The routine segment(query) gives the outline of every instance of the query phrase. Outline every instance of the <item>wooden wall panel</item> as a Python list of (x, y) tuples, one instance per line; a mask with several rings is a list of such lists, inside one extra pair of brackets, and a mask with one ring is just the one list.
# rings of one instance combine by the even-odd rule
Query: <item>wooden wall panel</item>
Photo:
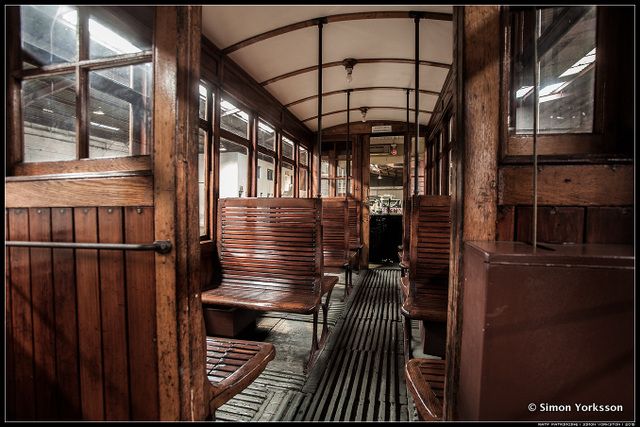
[(7, 178), (5, 186), (7, 207), (43, 207), (102, 206), (128, 206), (153, 205), (153, 195), (152, 190), (153, 180), (152, 176), (137, 176), (135, 177), (97, 178), (46, 180), (40, 179), (31, 179), (20, 177)]
[[(138, 420), (154, 420), (159, 418), (158, 395), (158, 375), (156, 349), (156, 323), (155, 254), (151, 252), (140, 252), (128, 251), (126, 255), (126, 261), (128, 324), (131, 404), (131, 418)], [(142, 208), (126, 207), (124, 213), (124, 227), (125, 243), (133, 243), (152, 242), (154, 238), (154, 208)]]
[[(538, 205), (573, 206), (624, 206), (634, 204), (633, 180), (633, 165), (547, 165), (539, 167), (538, 180)], [(533, 200), (532, 193), (532, 166), (509, 166), (500, 168), (499, 204), (510, 205), (531, 205)]]
[[(79, 351), (81, 398), (82, 412), (83, 418), (87, 420), (104, 420), (103, 381), (102, 338), (100, 308), (100, 282), (98, 262), (98, 250), (76, 250), (76, 266), (78, 313), (78, 329)], [(76, 242), (98, 242), (97, 212), (96, 208), (74, 208), (74, 226)]]
[[(55, 419), (56, 410), (55, 403), (55, 335), (54, 302), (51, 249), (41, 248), (30, 248), (31, 287), (33, 308), (32, 313), (33, 322), (34, 356), (34, 371), (36, 419), (43, 420)], [(29, 239), (36, 241), (51, 241), (51, 213), (49, 208), (33, 208), (29, 211)]]
[[(57, 395), (56, 401), (59, 419), (71, 420), (80, 418), (82, 414), (80, 399), (79, 368), (78, 363), (78, 336), (76, 286), (73, 249), (53, 249), (53, 277), (56, 335), (56, 381)], [(73, 209), (69, 208), (51, 208), (52, 240), (60, 242), (74, 242)]]
[(498, 206), (497, 216), (496, 223), (496, 240), (501, 241), (513, 241), (514, 237), (515, 217), (515, 206)]
[[(11, 291), (11, 301), (12, 323), (14, 327), (12, 333), (14, 353), (15, 379), (15, 415), (17, 420), (29, 420), (35, 418), (35, 397), (33, 362), (33, 331), (31, 289), (29, 258), (29, 248), (16, 248), (9, 249), (10, 271), (11, 281), (10, 285)], [(8, 214), (9, 218), (9, 232), (8, 237), (13, 240), (29, 240), (29, 221), (27, 209), (10, 209)]]
[[(104, 385), (105, 415), (105, 420), (129, 420), (128, 360), (125, 303), (126, 285), (124, 271), (124, 251), (99, 250), (101, 309), (101, 328), (103, 350), (109, 352), (109, 357), (104, 357), (104, 371), (105, 381)], [(123, 243), (123, 219), (122, 208), (100, 207), (98, 211), (99, 237), (100, 243)]]
[[(583, 243), (584, 239), (584, 230), (585, 212), (583, 207), (539, 207), (538, 210), (537, 238), (539, 243)], [(530, 207), (518, 207), (516, 214), (516, 241), (531, 242), (532, 220), (532, 213), (533, 209)]]
[(586, 213), (586, 243), (607, 243), (630, 244), (634, 244), (634, 222), (633, 207), (588, 207)]
[[(12, 315), (11, 284), (10, 266), (9, 257), (10, 249), (5, 247), (5, 285), (4, 290), (5, 300), (5, 334), (6, 344), (5, 351), (6, 363), (5, 380), (6, 402), (6, 413), (7, 419), (15, 419), (15, 405), (16, 401), (15, 378), (14, 347)], [(9, 211), (5, 209), (5, 238), (9, 240), (9, 225), (8, 221), (9, 215)]]

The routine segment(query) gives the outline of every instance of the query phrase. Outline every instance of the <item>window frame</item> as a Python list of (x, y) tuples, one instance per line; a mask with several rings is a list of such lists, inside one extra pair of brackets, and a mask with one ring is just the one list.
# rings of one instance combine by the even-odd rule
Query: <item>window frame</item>
[(215, 182), (213, 178), (214, 172), (219, 169), (215, 166), (216, 158), (214, 149), (216, 116), (215, 110), (215, 99), (219, 99), (216, 87), (206, 80), (201, 78), (199, 84), (204, 86), (207, 92), (206, 101), (206, 118), (202, 119), (198, 113), (199, 123), (199, 128), (205, 132), (205, 233), (200, 235), (200, 241), (210, 241), (214, 239), (215, 231), (214, 212), (216, 211)]
[[(88, 159), (94, 162), (112, 162), (116, 159), (136, 157), (150, 157), (153, 143), (153, 125), (149, 133), (144, 139), (146, 145), (141, 144), (139, 153), (132, 151), (135, 144), (129, 143), (130, 155), (120, 157), (90, 158), (89, 153), (89, 110), (90, 98), (89, 73), (93, 71), (150, 63), (153, 75), (154, 63), (153, 48), (139, 52), (90, 59), (89, 22), (90, 10), (82, 5), (69, 5), (77, 11), (77, 23), (76, 40), (78, 48), (78, 57), (76, 61), (45, 65), (23, 70), (21, 42), (22, 38), (21, 17), (21, 5), (9, 7), (8, 17), (12, 24), (7, 29), (7, 34), (15, 40), (7, 53), (8, 59), (8, 73), (12, 77), (8, 84), (7, 92), (16, 94), (8, 98), (11, 103), (9, 109), (13, 112), (11, 120), (13, 131), (7, 142), (7, 155), (10, 159), (7, 172), (13, 175), (38, 175), (49, 165), (69, 164), (69, 172), (73, 171), (72, 162)], [(76, 84), (74, 90), (76, 97), (75, 137), (76, 151), (75, 159), (24, 163), (24, 123), (21, 92), (22, 82), (44, 77), (49, 77), (74, 73)], [(155, 32), (155, 27), (152, 31), (152, 39)], [(39, 167), (30, 167), (33, 163)], [(64, 170), (64, 166), (55, 169)], [(149, 121), (153, 122), (152, 113)], [(153, 98), (153, 93), (151, 93), (151, 103)]]
[[(612, 48), (619, 40), (614, 29), (606, 28), (617, 12), (613, 6), (596, 6), (596, 50), (594, 96), (593, 131), (588, 133), (544, 134), (536, 136), (537, 154), (542, 162), (550, 162), (604, 158), (609, 159), (628, 159), (631, 153), (633, 143), (627, 141), (619, 142), (615, 130), (616, 113), (609, 108), (604, 108), (605, 99), (615, 99), (622, 94), (622, 88), (612, 89), (610, 84), (616, 77), (614, 71), (623, 58)], [(531, 134), (517, 135), (509, 130), (510, 113), (512, 108), (511, 89), (513, 66), (513, 47), (514, 27), (512, 14), (526, 10), (521, 7), (506, 6), (502, 8), (501, 21), (503, 47), (501, 53), (501, 65), (500, 110), (500, 160), (504, 163), (531, 163), (533, 138)], [(539, 6), (541, 8), (555, 6)]]

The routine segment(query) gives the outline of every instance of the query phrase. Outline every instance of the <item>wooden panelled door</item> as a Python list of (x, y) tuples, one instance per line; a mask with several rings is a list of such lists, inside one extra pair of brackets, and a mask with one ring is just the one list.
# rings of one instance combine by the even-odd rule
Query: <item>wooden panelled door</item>
[[(145, 60), (151, 68), (150, 117), (145, 136), (147, 150), (133, 156), (89, 160), (78, 154), (77, 160), (50, 162), (26, 162), (23, 156), (31, 135), (25, 136), (25, 121), (35, 121), (21, 94), (26, 84), (38, 81), (32, 74), (46, 74), (47, 66), (22, 71), (19, 23), (28, 13), (15, 6), (8, 13), (13, 15), (7, 55), (8, 72), (7, 157), (5, 240), (15, 242), (64, 242), (149, 244), (157, 240), (170, 240), (173, 249), (166, 254), (147, 251), (5, 246), (5, 304), (7, 420), (160, 420), (203, 419), (205, 406), (204, 335), (199, 297), (199, 244), (197, 184), (197, 107), (201, 27), (200, 6), (143, 8), (157, 30), (151, 48), (134, 59), (131, 68)], [(70, 66), (70, 73), (77, 73), (77, 144), (87, 144), (88, 125), (85, 121), (95, 83), (83, 85), (81, 79), (92, 78), (95, 70), (121, 66), (123, 55), (115, 59), (93, 59)], [(77, 9), (78, 22), (104, 15), (81, 8)], [(132, 104), (131, 118), (139, 106)]]

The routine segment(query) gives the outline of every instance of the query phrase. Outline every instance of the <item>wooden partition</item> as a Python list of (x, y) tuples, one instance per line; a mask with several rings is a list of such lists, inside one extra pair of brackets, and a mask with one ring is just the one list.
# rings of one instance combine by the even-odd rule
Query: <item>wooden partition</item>
[[(159, 419), (155, 308), (155, 257), (153, 252), (137, 252), (117, 250), (87, 250), (8, 247), (6, 271), (7, 332), (8, 336), (7, 395), (12, 397), (7, 408), (9, 419), (92, 419), (96, 420)], [(92, 189), (82, 190), (82, 180), (58, 180), (52, 187), (56, 189), (75, 189), (73, 193), (40, 191), (40, 197), (32, 197), (28, 190), (35, 185), (48, 182), (27, 178), (7, 178), (11, 191), (5, 216), (6, 239), (14, 241), (37, 241), (103, 243), (150, 243), (154, 241), (154, 208), (152, 204), (131, 205), (122, 194), (110, 204), (108, 198), (96, 198)], [(106, 193), (118, 194), (119, 185), (138, 178), (101, 179), (99, 188)], [(151, 192), (151, 178), (146, 176), (146, 189), (130, 192), (133, 200), (148, 199)]]

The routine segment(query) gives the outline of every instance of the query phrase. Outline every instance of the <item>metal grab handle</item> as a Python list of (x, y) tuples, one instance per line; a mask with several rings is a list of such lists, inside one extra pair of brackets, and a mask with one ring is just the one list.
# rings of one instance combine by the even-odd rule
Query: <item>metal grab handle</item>
[(159, 240), (149, 244), (130, 244), (108, 243), (87, 243), (65, 242), (48, 242), (26, 241), (5, 241), (5, 246), (18, 247), (53, 248), (84, 249), (113, 250), (151, 251), (157, 252), (161, 254), (165, 254), (170, 252), (172, 248), (171, 242), (167, 240)]

